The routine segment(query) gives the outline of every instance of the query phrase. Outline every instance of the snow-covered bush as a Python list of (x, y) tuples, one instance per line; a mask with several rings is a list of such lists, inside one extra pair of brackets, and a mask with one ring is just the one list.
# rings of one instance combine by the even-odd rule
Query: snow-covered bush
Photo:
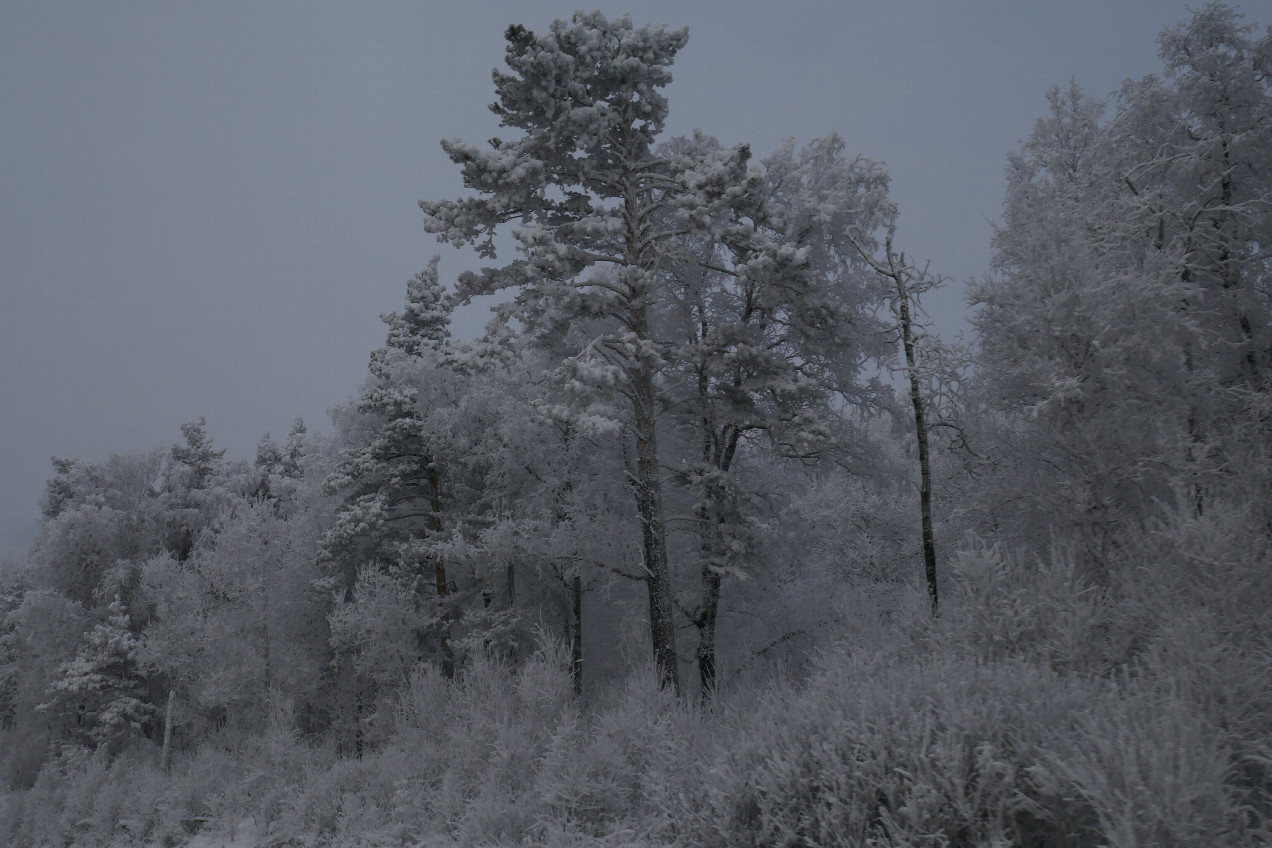
[(1090, 687), (1022, 662), (988, 663), (946, 655), (906, 660), (898, 653), (825, 657), (821, 674), (800, 692), (774, 692), (765, 703), (725, 729), (718, 761), (706, 772), (713, 778), (703, 791), (712, 816), (698, 815), (699, 841), (716, 845), (804, 844), (809, 845), (927, 844), (1007, 844), (1035, 825), (1044, 812), (1028, 792), (1028, 773), (1048, 735), (1070, 724), (1072, 715), (1091, 697)]

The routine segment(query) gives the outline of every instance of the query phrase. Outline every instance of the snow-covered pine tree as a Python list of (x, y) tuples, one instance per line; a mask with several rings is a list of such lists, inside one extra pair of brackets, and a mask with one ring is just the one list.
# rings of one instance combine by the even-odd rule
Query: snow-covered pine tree
[(297, 418), (285, 445), (281, 445), (266, 433), (258, 444), (254, 465), (256, 480), (255, 495), (273, 500), (281, 509), (284, 502), (294, 498), (304, 473), (302, 463), (306, 430), (302, 419)]
[(343, 449), (338, 466), (325, 482), (325, 490), (344, 499), (324, 540), (324, 557), (337, 567), (336, 584), (340, 591), (339, 603), (352, 603), (360, 571), (376, 562), (389, 567), (395, 580), (416, 596), (420, 615), (416, 634), (421, 646), (428, 642), (427, 631), (434, 631), (443, 672), (449, 677), (455, 672), (450, 630), (451, 610), (447, 600), (451, 590), (445, 555), (438, 546), (446, 532), (447, 471), (440, 464), (426, 430), (423, 405), (439, 398), (422, 398), (416, 381), (421, 361), (428, 357), (434, 365), (449, 336), (449, 315), (435, 260), (408, 283), (405, 310), (381, 316), (389, 328), (386, 346), (371, 354), (369, 379), (343, 426), (351, 442)]
[(622, 422), (623, 438), (633, 443), (635, 459), (631, 477), (640, 520), (652, 650), (663, 685), (679, 689), (657, 430), (659, 377), (666, 351), (651, 330), (651, 308), (661, 293), (659, 268), (680, 235), (706, 225), (744, 181), (748, 150), (741, 146), (702, 157), (656, 155), (652, 148), (666, 121), (669, 106), (660, 91), (671, 79), (668, 67), (687, 40), (687, 32), (654, 26), (635, 27), (627, 16), (608, 21), (601, 13), (576, 13), (571, 21), (557, 21), (541, 36), (517, 24), (506, 31), (508, 72), (495, 72), (498, 101), (492, 108), (517, 139), (493, 139), (489, 149), (454, 140), (442, 144), (476, 196), (454, 201), (421, 201), (427, 230), (456, 245), (473, 244), (483, 256), (494, 257), (494, 234), (503, 223), (521, 222), (515, 233), (523, 259), (461, 277), (461, 293), (467, 297), (516, 289), (516, 297), (497, 311), (506, 335), (514, 326), (529, 342), (572, 343), (562, 380), (586, 393), (603, 388), (606, 405), (590, 421)]
[(284, 454), (282, 458), (281, 469), (283, 475), (292, 479), (299, 479), (304, 476), (304, 459), (308, 451), (308, 430), (302, 418), (297, 416), (284, 446)]
[(283, 449), (270, 435), (268, 430), (258, 443), (254, 465), (257, 470), (267, 475), (281, 473), (284, 456)]
[(85, 634), (84, 643), (75, 658), (63, 666), (59, 677), (49, 688), (47, 701), (37, 709), (54, 717), (71, 738), (93, 748), (103, 747), (115, 751), (129, 739), (140, 736), (154, 713), (154, 707), (145, 698), (145, 685), (138, 661), (138, 641), (122, 601), (118, 597), (109, 605), (107, 618)]
[(253, 465), (256, 477), (256, 485), (252, 496), (267, 499), (277, 497), (277, 484), (281, 481), (284, 457), (283, 449), (270, 435), (268, 430), (258, 443)]
[(212, 522), (224, 504), (216, 485), (219, 474), (226, 470), (224, 459), (225, 449), (215, 449), (206, 429), (206, 419), (202, 418), (180, 425), (186, 443), (172, 445), (164, 475), (162, 502), (164, 509), (165, 543), (179, 563), (190, 557), (200, 532)]
[[(419, 272), (408, 281), (403, 311), (381, 315), (382, 320), (390, 327), (386, 341), (387, 349), (396, 349), (411, 357), (422, 356), (426, 350), (441, 351), (450, 339), (450, 323), (451, 309), (447, 302), (444, 289), (439, 281), (438, 267), (439, 257), (434, 255), (426, 269)], [(304, 432), (303, 422), (296, 419), (300, 434)]]

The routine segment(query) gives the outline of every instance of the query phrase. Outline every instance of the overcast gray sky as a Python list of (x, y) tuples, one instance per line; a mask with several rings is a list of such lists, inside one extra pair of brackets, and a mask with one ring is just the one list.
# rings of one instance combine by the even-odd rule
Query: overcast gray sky
[[(0, 3), (0, 554), (17, 555), (30, 545), (52, 454), (95, 460), (173, 443), (182, 422), (206, 415), (212, 438), (234, 457), (249, 458), (264, 431), (283, 437), (298, 414), (315, 430), (330, 429), (325, 410), (356, 392), (370, 351), (384, 341), (378, 314), (400, 307), (407, 279), (440, 251), (443, 276), (452, 277), (471, 261), (424, 235), (417, 200), (457, 196), (462, 183), (437, 142), (456, 135), (476, 142), (496, 134), (490, 70), (502, 62), (503, 30), (512, 22), (542, 29), (577, 6), (559, 2), (349, 2), (72, 3), (31, 1)], [(987, 272), (990, 225), (1002, 204), (1004, 158), (1045, 111), (1045, 90), (1074, 76), (1088, 91), (1106, 94), (1126, 79), (1158, 71), (1156, 33), (1188, 15), (1183, 0), (1041, 2), (973, 0), (706, 3), (649, 1), (605, 7), (606, 14), (690, 28), (690, 40), (673, 69), (671, 133), (700, 129), (764, 155), (789, 135), (801, 142), (838, 130), (852, 151), (887, 162), (902, 215), (901, 247), (959, 281)], [(955, 290), (933, 307), (946, 328), (958, 328), (963, 307)], [(1272, 22), (1272, 2), (1238, 4), (1260, 26)]]

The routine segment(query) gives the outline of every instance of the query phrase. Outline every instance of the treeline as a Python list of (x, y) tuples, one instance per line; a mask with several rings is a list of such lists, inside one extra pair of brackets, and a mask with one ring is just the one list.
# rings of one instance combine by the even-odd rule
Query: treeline
[[(1214, 3), (1160, 36), (1163, 75), (1130, 82), (1106, 100), (1066, 87), (1010, 163), (992, 274), (973, 286), (975, 346), (953, 350), (925, 330), (920, 297), (939, 281), (894, 246), (896, 214), (880, 164), (847, 156), (838, 136), (783, 147), (760, 161), (703, 135), (663, 140), (668, 69), (687, 34), (581, 13), (541, 34), (512, 26), (493, 108), (515, 139), (445, 145), (471, 192), (463, 200), (420, 203), (429, 232), (495, 260), (496, 235), (511, 231), (518, 258), (443, 285), (436, 261), (411, 280), (357, 399), (333, 410), (334, 436), (315, 438), (300, 421), (283, 444), (264, 437), (253, 463), (226, 461), (199, 420), (173, 448), (96, 464), (59, 458), (44, 501), (44, 527), (22, 571), (0, 592), (0, 834), (19, 844), (178, 843), (199, 829), (248, 829), (271, 844), (657, 844), (1260, 845), (1272, 838), (1272, 629), (1268, 628), (1272, 395), (1272, 40)], [(459, 343), (448, 332), (453, 309), (490, 293), (504, 297), (483, 337)]]

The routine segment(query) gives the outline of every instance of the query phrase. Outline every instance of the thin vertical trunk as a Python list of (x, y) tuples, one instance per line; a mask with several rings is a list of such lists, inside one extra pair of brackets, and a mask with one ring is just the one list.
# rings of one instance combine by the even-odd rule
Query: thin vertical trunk
[(166, 773), (170, 765), (171, 739), (175, 693), (170, 687), (168, 694), (167, 703), (164, 720), (164, 730), (160, 761), (160, 771)]
[(922, 284), (926, 277), (926, 272), (913, 271), (906, 265), (904, 254), (897, 256), (893, 253), (891, 234), (885, 241), (885, 255), (886, 265), (875, 259), (856, 241), (852, 242), (857, 252), (876, 272), (892, 281), (895, 288), (897, 313), (906, 366), (911, 404), (916, 430), (920, 471), (920, 505), (922, 544), (925, 578), (933, 615), (937, 615), (939, 602), (931, 500), (932, 492), (928, 430), (918, 370), (914, 339), (908, 278)]
[[(453, 649), (451, 645), (451, 613), (447, 605), (447, 599), (449, 588), (444, 557), (438, 555), (434, 561), (433, 578), (436, 591), (440, 622), (439, 633), (440, 650), (442, 659), (441, 669), (445, 679), (453, 679), (455, 671)], [(434, 532), (440, 533), (442, 529), (441, 516), (442, 505), (440, 494), (440, 482), (437, 471), (430, 458), (427, 474), (430, 490), (430, 505), (433, 515)]]
[[(916, 429), (920, 475), (920, 503), (923, 553), (926, 582), (933, 616), (938, 612), (938, 595), (931, 499), (932, 493), (928, 434), (916, 360), (909, 302), (909, 293), (906, 286), (904, 269), (894, 268), (893, 279), (897, 288), (902, 339), (909, 381), (910, 396)], [(889, 251), (889, 263), (893, 262)]]
[(267, 706), (271, 700), (272, 678), (271, 640), (268, 609), (262, 623), (263, 639), (264, 702)]
[(582, 625), (582, 597), (581, 574), (576, 571), (572, 581), (572, 621), (571, 644), (571, 672), (575, 696), (581, 696), (583, 688)]
[(441, 669), (444, 677), (448, 679), (454, 679), (454, 656), (450, 641), (451, 614), (446, 605), (449, 592), (444, 558), (438, 555), (434, 564), (434, 580), (438, 599), (439, 615), (441, 623), (439, 631), (439, 638), (442, 661)]
[[(506, 564), (505, 571), (505, 581), (507, 596), (507, 608), (511, 616), (515, 614), (516, 604), (516, 593), (515, 566), (511, 560)], [(516, 641), (512, 640), (506, 649), (509, 659), (515, 661), (517, 654), (517, 648)]]
[[(1204, 514), (1204, 497), (1201, 478), (1200, 455), (1204, 450), (1196, 403), (1190, 401), (1187, 416), (1187, 426), (1189, 441), (1185, 453), (1185, 458), (1192, 477), (1192, 494), (1194, 515), (1199, 518)], [(1191, 383), (1194, 368), (1190, 343), (1184, 345), (1184, 363), (1186, 372)]]
[[(937, 614), (939, 602), (931, 500), (932, 492), (928, 430), (918, 370), (914, 339), (909, 287), (907, 281), (912, 272), (906, 265), (904, 255), (897, 256), (893, 253), (891, 235), (885, 242), (886, 265), (873, 258), (861, 245), (854, 243), (856, 250), (879, 274), (892, 280), (895, 290), (898, 320), (906, 366), (911, 404), (916, 430), (920, 471), (920, 505), (922, 544), (925, 578), (933, 615)], [(922, 281), (924, 275), (918, 274), (915, 279)]]
[[(262, 616), (261, 624), (263, 647), (263, 702), (268, 707), (270, 700), (273, 683), (272, 678), (272, 667), (270, 621), (272, 616), (269, 591), (270, 567), (270, 558), (263, 558), (265, 571), (262, 575), (261, 586), (261, 594)], [(268, 547), (268, 540), (264, 543)]]
[(354, 734), (354, 746), (355, 758), (362, 760), (364, 745), (364, 719), (363, 715), (366, 707), (366, 702), (370, 695), (363, 686), (359, 686), (357, 692), (355, 703)]
[(699, 629), (699, 644), (697, 654), (701, 696), (705, 701), (714, 694), (717, 683), (716, 650), (716, 622), (719, 604), (721, 584), (721, 575), (704, 563), (702, 578), (704, 595), (703, 604), (696, 622)]
[[(635, 495), (641, 525), (646, 585), (648, 589), (650, 629), (653, 657), (661, 685), (681, 694), (671, 594), (670, 567), (667, 552), (656, 429), (656, 395), (653, 374), (648, 363), (638, 358), (631, 370), (633, 425), (637, 451)], [(626, 169), (621, 179), (624, 205), (625, 241), (624, 263), (632, 274), (628, 279), (630, 316), (628, 326), (640, 341), (651, 339), (643, 296), (647, 281), (640, 277), (650, 269), (641, 234), (642, 224), (640, 180), (631, 169)], [(638, 162), (641, 144), (633, 135), (629, 124), (625, 124), (624, 136), (620, 142), (630, 163)]]
[[(703, 591), (702, 600), (694, 622), (700, 632), (697, 654), (701, 696), (705, 701), (713, 695), (717, 686), (716, 635), (718, 613), (721, 594), (722, 574), (710, 565), (718, 550), (716, 543), (719, 524), (723, 519), (717, 514), (713, 517), (705, 508), (699, 515), (704, 534), (702, 545), (703, 566), (701, 575)], [(736, 428), (726, 425), (717, 438), (713, 433), (704, 443), (704, 461), (724, 472), (729, 472), (742, 433)]]
[[(1232, 218), (1231, 213), (1224, 211), (1216, 216), (1213, 226), (1221, 243), (1219, 263), (1220, 284), (1225, 291), (1234, 292), (1240, 285), (1240, 277), (1232, 253), (1234, 238), (1232, 232), (1226, 232), (1226, 226)], [(1252, 322), (1238, 295), (1235, 306), (1240, 334), (1239, 349), (1242, 353), (1242, 364), (1254, 386), (1259, 386), (1262, 381), (1257, 360)], [(1222, 143), (1222, 158), (1223, 176), (1221, 182), (1221, 209), (1227, 210), (1232, 208), (1236, 187), (1232, 177), (1231, 155), (1229, 145), (1226, 139)]]
[(636, 404), (635, 429), (637, 453), (637, 472), (635, 484), (635, 496), (641, 523), (645, 576), (649, 600), (650, 631), (653, 655), (661, 686), (674, 689), (678, 696), (681, 692), (676, 647), (660, 477), (657, 449), (652, 377), (642, 368), (634, 377)]

